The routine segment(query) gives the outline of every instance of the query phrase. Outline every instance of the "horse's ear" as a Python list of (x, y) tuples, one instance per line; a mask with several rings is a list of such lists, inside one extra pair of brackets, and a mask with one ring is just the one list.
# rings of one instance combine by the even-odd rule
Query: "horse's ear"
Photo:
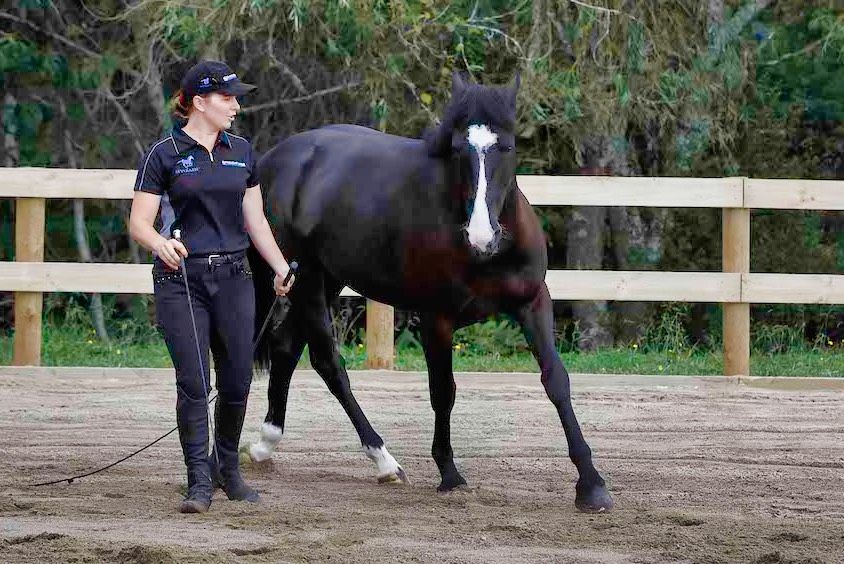
[(514, 77), (508, 86), (508, 97), (509, 101), (513, 107), (515, 107), (517, 95), (520, 87), (520, 72), (516, 70)]
[(461, 73), (455, 70), (452, 74), (452, 90), (451, 94), (453, 99), (457, 98), (464, 92), (467, 87), (466, 83)]

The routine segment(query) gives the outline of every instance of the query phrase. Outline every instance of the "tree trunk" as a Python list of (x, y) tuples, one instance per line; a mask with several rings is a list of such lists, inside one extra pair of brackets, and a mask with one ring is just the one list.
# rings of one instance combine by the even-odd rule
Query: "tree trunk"
[[(653, 208), (621, 207), (610, 207), (609, 216), (612, 235), (612, 251), (615, 267), (620, 270), (652, 270), (658, 265), (662, 254), (662, 243), (666, 210)], [(616, 302), (613, 306), (616, 324), (616, 336), (619, 341), (626, 343), (638, 342), (644, 336), (653, 308), (652, 304), (644, 302)], [(637, 174), (658, 175), (659, 156), (657, 152), (659, 147), (658, 130), (654, 127), (647, 127), (644, 133), (645, 143), (638, 156)], [(612, 167), (616, 175), (629, 175), (633, 173), (629, 165), (629, 154), (615, 154)]]
[[(614, 207), (608, 209), (612, 233), (613, 251), (616, 267), (620, 270), (653, 270), (661, 258), (665, 211), (657, 209)], [(643, 338), (652, 310), (651, 304), (644, 302), (616, 302), (613, 307), (616, 317), (616, 335), (618, 340), (625, 343), (637, 342)]]
[[(4, 123), (3, 147), (4, 153), (4, 166), (9, 167), (15, 167), (19, 165), (19, 145), (11, 127)], [(11, 92), (6, 92), (3, 101), (3, 116), (8, 111), (17, 105), (16, 99)]]
[[(92, 263), (93, 259), (87, 235), (85, 220), (84, 200), (75, 198), (72, 202), (74, 221), (74, 234), (77, 246), (77, 250), (81, 262)], [(110, 341), (105, 324), (101, 293), (92, 293), (90, 307), (92, 322), (99, 339), (106, 343)], [(78, 163), (69, 131), (66, 106), (63, 98), (57, 97), (58, 105), (60, 109), (64, 128), (63, 132), (65, 151), (67, 158), (68, 166), (73, 169), (78, 168)]]
[[(74, 226), (74, 233), (77, 244), (77, 248), (81, 261), (89, 263), (93, 261), (88, 241), (85, 223), (84, 201), (80, 199), (73, 199)], [(101, 293), (92, 293), (90, 307), (93, 324), (99, 338), (106, 343), (110, 342), (105, 323)]]
[[(153, 139), (163, 133), (169, 122), (168, 112), (159, 65), (155, 56), (155, 39), (148, 36), (143, 22), (136, 18), (132, 22), (133, 33), (138, 42), (137, 49), (141, 70), (147, 80), (144, 88), (150, 105), (154, 110), (156, 119), (155, 123), (157, 127)], [(127, 236), (130, 256), (133, 263), (141, 263), (141, 249), (135, 240)], [(128, 219), (131, 202), (124, 202), (118, 205), (126, 223), (128, 234)], [(140, 139), (135, 142), (143, 148), (147, 143)]]
[(167, 110), (167, 102), (165, 98), (159, 65), (154, 56), (155, 40), (148, 36), (144, 24), (136, 18), (133, 22), (133, 31), (138, 40), (138, 55), (142, 74), (147, 77), (145, 89), (150, 104), (155, 112), (157, 128), (155, 138), (165, 130), (168, 121)]
[[(607, 207), (574, 207), (567, 228), (567, 269), (599, 269), (603, 266), (604, 244), (604, 235), (607, 218)], [(602, 347), (611, 346), (613, 342), (607, 301), (577, 301), (573, 303), (572, 310), (578, 333), (576, 344), (580, 350), (592, 351)], [(611, 139), (606, 134), (585, 138), (580, 145), (581, 161), (584, 165), (581, 171), (585, 175), (608, 174), (607, 163), (611, 147)]]
[[(605, 207), (578, 207), (573, 209), (567, 226), (567, 269), (600, 269), (603, 261), (603, 235), (607, 213)], [(575, 301), (572, 305), (572, 312), (577, 328), (576, 346), (581, 350), (590, 351), (612, 344), (612, 336), (608, 329), (608, 309), (606, 301)]]
[[(18, 166), (19, 160), (19, 147), (16, 137), (11, 133), (12, 127), (1, 120), (9, 110), (15, 106), (16, 100), (12, 93), (7, 91), (3, 97), (3, 109), (0, 113), (0, 124), (4, 130), (2, 146), (3, 150), (2, 161), (3, 166), (10, 167)], [(14, 241), (13, 214), (17, 211), (13, 200), (3, 201), (4, 214), (7, 205), (9, 211), (8, 220), (4, 218), (1, 232), (4, 250), (3, 260), (11, 260), (15, 253)], [(7, 330), (14, 327), (14, 293), (0, 293), (0, 330)]]

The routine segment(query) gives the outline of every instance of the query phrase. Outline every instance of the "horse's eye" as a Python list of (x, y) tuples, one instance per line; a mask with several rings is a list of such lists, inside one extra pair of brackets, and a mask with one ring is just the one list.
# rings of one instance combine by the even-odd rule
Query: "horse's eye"
[(499, 151), (504, 152), (509, 152), (513, 150), (513, 147), (509, 145), (498, 145), (498, 147)]

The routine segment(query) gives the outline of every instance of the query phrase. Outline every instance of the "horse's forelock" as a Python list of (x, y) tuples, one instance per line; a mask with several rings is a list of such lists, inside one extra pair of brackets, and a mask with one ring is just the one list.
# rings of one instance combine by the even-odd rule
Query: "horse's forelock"
[(500, 128), (509, 131), (513, 131), (515, 127), (515, 114), (507, 98), (506, 93), (496, 88), (473, 84), (467, 87), (458, 103), (461, 104), (461, 108), (469, 118), (469, 123), (480, 123)]

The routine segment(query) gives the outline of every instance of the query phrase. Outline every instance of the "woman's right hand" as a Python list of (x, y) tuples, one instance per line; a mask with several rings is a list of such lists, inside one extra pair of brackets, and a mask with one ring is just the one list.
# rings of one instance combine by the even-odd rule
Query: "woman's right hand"
[(155, 253), (165, 264), (170, 270), (178, 270), (180, 266), (181, 258), (189, 256), (187, 250), (183, 243), (175, 239), (166, 239), (162, 237), (158, 244), (153, 249)]

